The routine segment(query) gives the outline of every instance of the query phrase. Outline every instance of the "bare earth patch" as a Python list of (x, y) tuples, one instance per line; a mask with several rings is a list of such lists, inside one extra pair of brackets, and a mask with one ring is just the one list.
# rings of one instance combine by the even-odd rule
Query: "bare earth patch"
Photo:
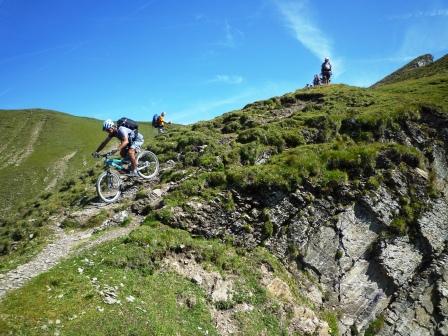
[[(51, 170), (53, 171), (53, 177), (45, 189), (45, 191), (49, 191), (55, 187), (59, 179), (62, 178), (68, 166), (68, 162), (76, 155), (77, 151), (68, 154), (62, 158), (53, 166)], [(46, 179), (48, 178), (47, 176)]]
[(239, 304), (230, 309), (222, 310), (218, 310), (214, 305), (215, 303), (224, 302), (232, 300), (233, 282), (232, 278), (224, 279), (218, 272), (208, 271), (206, 270), (190, 256), (185, 254), (177, 254), (166, 257), (163, 262), (165, 267), (189, 279), (198, 285), (204, 290), (208, 297), (209, 302), (208, 306), (219, 334), (224, 336), (238, 334), (239, 330), (233, 315), (238, 312), (245, 311), (249, 311), (253, 309), (252, 305), (244, 304)]

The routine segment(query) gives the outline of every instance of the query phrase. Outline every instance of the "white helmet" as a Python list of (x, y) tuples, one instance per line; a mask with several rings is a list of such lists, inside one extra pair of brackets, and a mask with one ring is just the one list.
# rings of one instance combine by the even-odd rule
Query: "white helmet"
[(113, 127), (114, 126), (114, 122), (110, 119), (108, 119), (104, 121), (103, 126), (103, 131), (107, 130), (108, 129)]

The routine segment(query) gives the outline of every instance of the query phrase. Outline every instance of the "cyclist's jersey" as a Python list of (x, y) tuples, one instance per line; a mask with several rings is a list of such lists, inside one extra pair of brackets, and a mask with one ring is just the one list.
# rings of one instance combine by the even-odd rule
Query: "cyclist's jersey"
[(123, 126), (120, 126), (117, 131), (117, 135), (116, 135), (120, 140), (124, 140), (127, 136), (129, 142), (132, 142), (135, 138), (137, 136), (137, 132), (134, 132), (136, 131), (130, 129)]

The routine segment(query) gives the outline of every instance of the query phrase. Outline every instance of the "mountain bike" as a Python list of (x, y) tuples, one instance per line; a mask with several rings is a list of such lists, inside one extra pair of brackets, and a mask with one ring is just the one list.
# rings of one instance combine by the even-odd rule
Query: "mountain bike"
[[(96, 157), (103, 157), (105, 170), (98, 178), (96, 184), (96, 188), (98, 195), (104, 202), (109, 203), (115, 202), (120, 197), (122, 190), (122, 181), (121, 176), (112, 170), (112, 167), (120, 173), (126, 173), (126, 165), (130, 164), (130, 160), (128, 157), (122, 158), (112, 158), (112, 153), (109, 152)], [(138, 153), (136, 160), (137, 160), (137, 172), (139, 176), (145, 179), (150, 179), (155, 177), (159, 170), (159, 164), (157, 156), (152, 151), (143, 151)]]

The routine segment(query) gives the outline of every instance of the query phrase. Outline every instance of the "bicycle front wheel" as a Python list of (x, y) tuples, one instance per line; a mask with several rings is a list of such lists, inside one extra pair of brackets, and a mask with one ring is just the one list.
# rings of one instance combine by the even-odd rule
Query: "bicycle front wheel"
[(109, 203), (115, 202), (119, 197), (121, 193), (121, 181), (120, 176), (112, 172), (105, 171), (101, 174), (98, 179), (96, 184), (96, 188), (98, 195), (104, 202)]
[(137, 160), (137, 169), (139, 176), (146, 179), (150, 179), (154, 177), (158, 174), (159, 168), (159, 162), (157, 157), (153, 152), (149, 151), (143, 151), (138, 155)]

